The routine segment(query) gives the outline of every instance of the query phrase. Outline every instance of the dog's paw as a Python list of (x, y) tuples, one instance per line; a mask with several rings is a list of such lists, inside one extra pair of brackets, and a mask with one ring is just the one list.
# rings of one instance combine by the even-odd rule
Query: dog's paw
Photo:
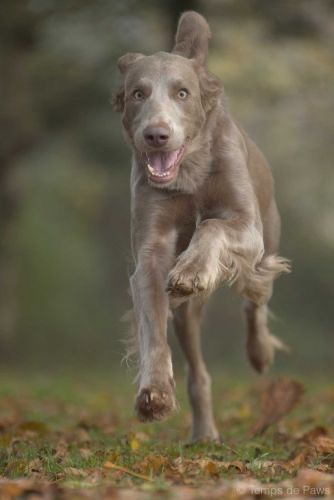
[(201, 283), (199, 275), (195, 274), (195, 276), (183, 274), (177, 275), (171, 275), (169, 278), (167, 288), (167, 292), (172, 296), (178, 297), (179, 296), (186, 296), (198, 293), (204, 290), (205, 288)]
[(222, 439), (218, 432), (218, 431), (213, 422), (208, 424), (196, 426), (193, 428), (190, 442), (192, 443), (205, 442), (213, 442), (218, 443), (222, 442)]
[(263, 373), (267, 371), (273, 363), (275, 355), (276, 350), (282, 351), (289, 352), (289, 348), (279, 339), (273, 335), (268, 332), (264, 332), (266, 333), (255, 337), (248, 338), (247, 345), (247, 352), (249, 360), (254, 369), (259, 373)]
[(207, 289), (208, 284), (204, 273), (200, 271), (199, 267), (195, 265), (181, 266), (177, 264), (174, 269), (171, 270), (168, 277), (167, 292), (173, 297), (188, 296), (194, 294), (200, 293)]
[(161, 388), (155, 385), (151, 385), (141, 389), (137, 396), (135, 406), (135, 411), (139, 419), (144, 422), (156, 420), (162, 420), (168, 417), (170, 413), (176, 409), (176, 402), (174, 393), (174, 389), (170, 386)]

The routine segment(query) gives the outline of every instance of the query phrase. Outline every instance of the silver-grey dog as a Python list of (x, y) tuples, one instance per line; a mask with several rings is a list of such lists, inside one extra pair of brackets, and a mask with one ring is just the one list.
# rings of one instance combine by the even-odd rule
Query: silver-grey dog
[(223, 90), (219, 80), (206, 69), (210, 29), (204, 18), (196, 12), (185, 12), (180, 19), (172, 53), (160, 52), (149, 56), (130, 52), (119, 59), (118, 66), (124, 78), (123, 86), (114, 94), (114, 108), (123, 113), (123, 126), (126, 139), (133, 151), (131, 179), (132, 211), (132, 242), (135, 270), (130, 280), (139, 357), (138, 391), (135, 406), (138, 417), (143, 421), (159, 420), (168, 416), (176, 407), (175, 392), (171, 354), (167, 341), (167, 322), (171, 308), (174, 327), (188, 363), (188, 388), (193, 418), (192, 439), (218, 439), (218, 434), (212, 411), (210, 377), (206, 369), (200, 346), (200, 324), (204, 305), (212, 292), (221, 283), (232, 284), (244, 299), (248, 329), (247, 350), (251, 365), (261, 373), (272, 363), (275, 349), (281, 349), (285, 346), (269, 332), (267, 325), (267, 304), (272, 294), (273, 281), (280, 273), (289, 271), (289, 261), (277, 255), (280, 236), (280, 219), (275, 200), (272, 175), (263, 155), (241, 128), (234, 122), (226, 106)]

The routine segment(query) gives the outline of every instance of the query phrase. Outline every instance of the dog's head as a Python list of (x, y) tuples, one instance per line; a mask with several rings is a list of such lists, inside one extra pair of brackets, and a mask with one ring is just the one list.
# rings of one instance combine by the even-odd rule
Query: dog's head
[(141, 163), (146, 166), (146, 171), (149, 182), (158, 187), (172, 187), (178, 175), (182, 162), (195, 148), (195, 142), (206, 120), (208, 112), (212, 109), (221, 91), (218, 79), (207, 72), (206, 67), (209, 40), (211, 35), (209, 27), (204, 18), (195, 12), (186, 12), (181, 16), (176, 33), (174, 48), (171, 53), (159, 52), (151, 56), (135, 53), (127, 53), (119, 59), (118, 66), (124, 77), (124, 84), (113, 97), (114, 109), (123, 112), (123, 125), (127, 140), (142, 160)]

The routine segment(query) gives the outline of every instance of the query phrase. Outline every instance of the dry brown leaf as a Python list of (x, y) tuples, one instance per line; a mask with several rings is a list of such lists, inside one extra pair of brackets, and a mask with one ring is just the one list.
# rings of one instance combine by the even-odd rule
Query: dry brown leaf
[(294, 486), (300, 490), (304, 495), (317, 497), (320, 496), (331, 496), (331, 499), (334, 492), (334, 474), (329, 474), (312, 469), (308, 468), (304, 468), (299, 471), (294, 481)]
[(57, 458), (57, 461), (61, 461), (65, 459), (68, 455), (68, 444), (64, 439), (63, 441), (62, 439), (58, 441), (53, 451), (55, 458)]
[(136, 463), (135, 468), (142, 473), (147, 474), (153, 474), (155, 475), (160, 474), (165, 467), (169, 466), (169, 462), (167, 458), (163, 456), (150, 454), (145, 459), (141, 461)]
[(32, 460), (27, 464), (25, 472), (28, 473), (38, 473), (42, 471), (43, 470), (43, 466), (41, 460), (37, 458), (33, 460)]
[(93, 454), (93, 452), (88, 448), (80, 448), (79, 451), (81, 457), (85, 459), (90, 458)]
[(20, 484), (17, 483), (13, 481), (8, 481), (4, 482), (0, 482), (0, 493), (1, 497), (6, 498), (15, 498), (24, 493), (25, 488)]
[(281, 473), (285, 469), (284, 464), (284, 462), (276, 460), (277, 461), (270, 460), (266, 460), (262, 461), (258, 460), (257, 465), (262, 471), (274, 476)]
[(207, 475), (208, 475), (211, 477), (219, 477), (219, 469), (215, 461), (208, 460), (206, 464), (204, 465), (203, 469)]
[(292, 410), (292, 409), (299, 401), (304, 389), (302, 383), (286, 378), (279, 378), (270, 382), (266, 388), (262, 396), (261, 415), (250, 432), (251, 436), (262, 434), (268, 427), (276, 423)]
[(298, 469), (304, 465), (305, 465), (309, 457), (309, 456), (306, 449), (296, 454), (291, 460), (287, 461), (284, 465), (284, 469), (288, 472), (290, 473)]
[(205, 471), (208, 475), (213, 476), (217, 476), (221, 470), (230, 471), (234, 470), (239, 473), (243, 473), (247, 471), (246, 464), (238, 460), (226, 462), (217, 460), (199, 459), (201, 460), (188, 460), (188, 468), (187, 472), (189, 472), (190, 465), (194, 466), (199, 465), (201, 469)]
[(328, 432), (326, 428), (322, 426), (317, 426), (313, 428), (306, 433), (303, 434), (300, 438), (301, 441), (311, 442), (315, 439), (316, 439), (320, 436), (324, 436), (328, 435)]
[(36, 482), (36, 480), (32, 479), (26, 479), (22, 478), (14, 480), (4, 479), (0, 478), (0, 498), (8, 500), (16, 498), (31, 498), (35, 497), (41, 499), (39, 500), (46, 499), (58, 498), (57, 493), (61, 493), (60, 492), (56, 485), (41, 481)]
[(20, 475), (24, 475), (27, 465), (27, 461), (23, 459), (16, 459), (11, 461), (6, 465), (5, 470), (5, 475), (13, 476), (11, 475), (14, 473), (20, 473)]
[(310, 461), (315, 458), (320, 456), (325, 457), (334, 453), (334, 439), (325, 435), (320, 434), (313, 439), (309, 439), (314, 433), (309, 432), (302, 437), (301, 441), (303, 445), (291, 460), (285, 463), (284, 468), (289, 472), (299, 469), (303, 466), (307, 465)]
[(317, 465), (316, 464), (315, 468), (317, 471), (326, 472), (331, 472), (332, 469), (330, 465), (329, 464), (321, 463)]
[(321, 455), (326, 455), (333, 454), (334, 452), (334, 439), (330, 437), (322, 435), (320, 435), (314, 440), (313, 441), (313, 446), (317, 453)]
[(236, 471), (240, 473), (244, 473), (246, 470), (246, 464), (240, 461), (232, 461), (230, 462), (223, 462), (222, 464), (224, 468), (225, 466), (227, 470), (231, 470), (235, 469)]
[(117, 465), (109, 461), (108, 461), (103, 464), (103, 468), (109, 469), (113, 469), (117, 471), (125, 473), (144, 480), (147, 481), (152, 481), (152, 478), (144, 475), (143, 474), (139, 474), (125, 467)]
[(64, 474), (71, 476), (78, 477), (85, 477), (86, 475), (86, 471), (83, 469), (78, 468), (74, 467), (67, 467), (65, 468), (64, 469)]

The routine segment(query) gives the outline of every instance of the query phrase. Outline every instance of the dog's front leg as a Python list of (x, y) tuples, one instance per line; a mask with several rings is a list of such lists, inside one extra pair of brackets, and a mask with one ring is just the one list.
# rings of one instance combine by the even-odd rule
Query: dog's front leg
[(177, 297), (178, 296), (184, 297), (201, 292), (210, 291), (215, 287), (222, 273), (221, 259), (225, 244), (225, 236), (222, 231), (221, 222), (209, 219), (200, 223), (195, 232), (187, 249), (179, 255), (175, 266), (169, 274), (168, 283), (168, 290), (171, 296)]
[(169, 274), (167, 290), (172, 297), (186, 297), (200, 292), (209, 293), (213, 291), (220, 281), (231, 282), (250, 268), (253, 268), (263, 255), (263, 240), (261, 235), (254, 225), (243, 224), (242, 220), (230, 222), (222, 219), (206, 219), (201, 222), (197, 228), (187, 249), (179, 255), (176, 264)]
[(135, 409), (138, 416), (142, 421), (161, 420), (174, 410), (176, 405), (175, 401), (173, 371), (170, 349), (167, 342), (167, 323), (169, 308), (168, 297), (166, 291), (166, 281), (169, 268), (174, 257), (174, 248), (171, 239), (166, 238), (164, 244), (151, 244), (141, 248), (138, 258), (138, 263), (134, 274), (131, 279), (131, 286), (139, 348), (139, 358), (140, 362), (138, 378), (138, 393), (136, 398)]

